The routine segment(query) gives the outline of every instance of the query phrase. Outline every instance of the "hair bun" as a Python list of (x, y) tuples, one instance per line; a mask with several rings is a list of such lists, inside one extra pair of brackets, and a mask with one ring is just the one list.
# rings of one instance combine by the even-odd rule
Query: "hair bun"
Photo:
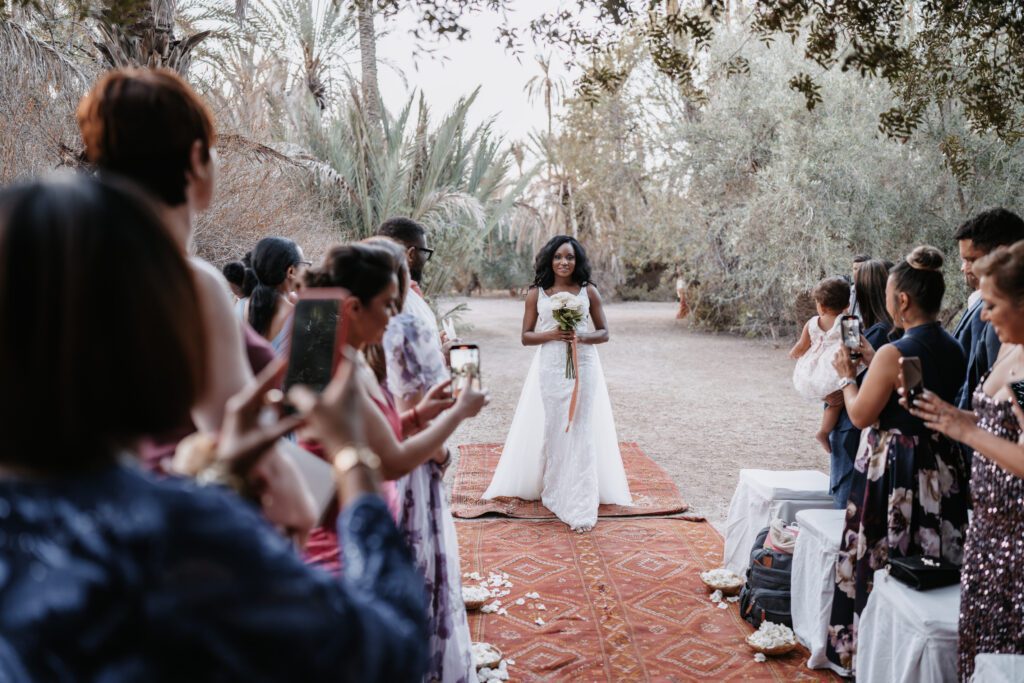
[(915, 248), (906, 258), (907, 263), (914, 269), (919, 270), (938, 272), (942, 269), (944, 262), (944, 257), (941, 251), (935, 247), (928, 245), (923, 245)]

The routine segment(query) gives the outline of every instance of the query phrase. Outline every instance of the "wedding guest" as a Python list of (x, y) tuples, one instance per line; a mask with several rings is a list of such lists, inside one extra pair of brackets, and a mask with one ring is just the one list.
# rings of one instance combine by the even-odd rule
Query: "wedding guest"
[(246, 296), (245, 278), (247, 269), (251, 268), (251, 252), (247, 252), (242, 260), (231, 261), (227, 263), (222, 267), (221, 271), (228, 283), (236, 302)]
[(961, 680), (970, 680), (974, 669), (974, 658), (978, 653), (1024, 654), (1024, 522), (1024, 448), (1020, 444), (1023, 415), (1018, 404), (1024, 390), (1024, 241), (1008, 247), (999, 247), (972, 264), (983, 300), (981, 318), (991, 325), (1002, 345), (995, 365), (980, 381), (973, 395), (973, 411), (960, 410), (930, 392), (918, 399), (912, 412), (929, 426), (974, 450), (971, 490), (974, 501), (974, 514), (967, 536), (962, 570), (959, 630), (959, 668)]
[[(872, 260), (870, 256), (865, 254), (858, 254), (853, 257), (852, 264), (852, 275), (847, 281), (852, 285), (855, 283), (856, 277), (862, 264)], [(851, 287), (850, 296), (850, 300), (848, 308), (848, 312), (852, 315), (860, 317), (860, 305), (857, 298), (857, 292), (855, 287)]]
[(981, 318), (982, 304), (978, 277), (974, 271), (975, 262), (999, 246), (1007, 246), (1024, 239), (1024, 220), (1014, 213), (1003, 208), (995, 208), (983, 212), (971, 218), (958, 227), (954, 235), (957, 241), (961, 260), (961, 271), (971, 292), (966, 308), (954, 330), (953, 334), (961, 344), (967, 359), (967, 370), (963, 384), (956, 400), (958, 407), (969, 410), (975, 388), (983, 375), (988, 372), (998, 355), (1000, 343), (990, 324)]
[(856, 623), (870, 593), (874, 571), (883, 568), (889, 558), (922, 555), (943, 558), (960, 565), (967, 518), (967, 504), (964, 486), (966, 475), (959, 450), (950, 439), (927, 428), (924, 423), (899, 405), (900, 359), (916, 356), (920, 361), (924, 386), (949, 402), (955, 398), (965, 372), (964, 352), (956, 340), (942, 329), (938, 319), (945, 288), (942, 272), (943, 256), (935, 247), (920, 246), (892, 269), (886, 288), (887, 311), (897, 326), (906, 331), (901, 338), (874, 351), (866, 342), (859, 349), (869, 366), (861, 386), (857, 385), (855, 364), (846, 346), (841, 346), (833, 364), (843, 381), (845, 406), (853, 426), (868, 430), (857, 455), (836, 572), (837, 579), (830, 621), (827, 655), (832, 662), (852, 671), (857, 641)]
[[(85, 158), (105, 176), (120, 176), (137, 184), (152, 196), (158, 212), (184, 258), (188, 253), (194, 216), (210, 207), (216, 186), (216, 133), (211, 115), (204, 103), (180, 77), (167, 69), (117, 69), (102, 75), (80, 102), (76, 115), (85, 147)], [(220, 429), (227, 401), (254, 379), (245, 351), (253, 349), (253, 339), (232, 313), (231, 294), (220, 272), (200, 258), (188, 258), (199, 292), (204, 328), (211, 331), (204, 366), (208, 375), (191, 411), (191, 419), (201, 432), (213, 435)], [(283, 508), (270, 501), (263, 508), (278, 525), (289, 528), (311, 527), (317, 516), (310, 498), (305, 507)], [(292, 462), (273, 449), (259, 464), (268, 479), (298, 477)], [(167, 435), (155, 435), (159, 444), (148, 451), (147, 465), (157, 470), (183, 434), (178, 430)]]
[(423, 295), (421, 284), (425, 267), (434, 254), (434, 250), (428, 246), (426, 229), (419, 223), (409, 218), (398, 217), (386, 220), (377, 231), (378, 235), (392, 239), (405, 247), (406, 258), (411, 279), (409, 296), (407, 296), (402, 311), (415, 316), (440, 340), (440, 334), (435, 315)]
[[(357, 243), (332, 248), (320, 266), (308, 270), (305, 279), (307, 287), (342, 287), (352, 294), (343, 304), (348, 323), (346, 344), (356, 352), (357, 379), (372, 408), (366, 412), (367, 443), (380, 455), (382, 476), (388, 482), (385, 493), (392, 511), (397, 519), (399, 507), (393, 482), (431, 458), (443, 463), (447, 456), (442, 446), (462, 421), (477, 414), (489, 402), (486, 392), (463, 391), (456, 402), (447, 410), (429, 395), (412, 408), (404, 418), (369, 366), (362, 352), (369, 346), (381, 343), (390, 319), (400, 302), (398, 271), (402, 264), (391, 252), (378, 246)], [(311, 537), (308, 552), (309, 560), (333, 568), (341, 559), (330, 529), (318, 528)], [(402, 425), (410, 419), (411, 413), (430, 426), (404, 440)]]
[[(433, 460), (428, 460), (397, 480), (396, 485), (399, 503), (398, 524), (405, 533), (418, 567), (426, 579), (428, 592), (428, 623), (431, 634), (429, 664), (426, 680), (452, 682), (472, 680), (475, 670), (470, 633), (463, 598), (458, 542), (444, 482), (445, 466)], [(386, 365), (378, 374), (401, 409), (415, 405), (419, 397), (432, 395), (449, 406), (454, 402), (448, 393), (451, 382), (438, 337), (416, 316), (408, 312), (400, 312), (392, 317), (385, 332), (381, 359)], [(365, 241), (391, 249), (399, 268), (400, 290), (404, 288), (401, 273), (406, 270), (406, 250), (398, 243), (384, 237), (375, 237)], [(406, 437), (423, 429), (427, 423), (419, 412), (413, 412), (414, 423), (402, 423)]]
[(247, 268), (243, 282), (245, 298), (240, 299), (236, 305), (236, 311), (242, 319), (247, 321), (253, 329), (269, 341), (276, 355), (282, 354), (290, 338), (292, 317), (294, 306), (292, 298), (306, 269), (311, 263), (305, 260), (301, 248), (292, 240), (279, 237), (265, 237), (259, 241), (251, 253), (251, 266)]
[[(892, 321), (887, 311), (885, 294), (889, 268), (880, 260), (869, 260), (858, 263), (854, 277), (854, 288), (860, 307), (860, 316), (864, 330), (863, 336), (872, 349), (876, 350), (888, 341), (888, 336), (892, 329)], [(830, 457), (830, 491), (837, 509), (844, 509), (848, 501), (854, 474), (854, 462), (862, 431), (853, 425), (843, 404), (835, 428), (829, 433)], [(863, 380), (863, 372), (858, 375), (858, 382)]]
[[(174, 427), (186, 419), (209, 379), (207, 346), (218, 333), (206, 327), (200, 286), (192, 266), (148, 202), (117, 184), (69, 174), (0, 192), (0, 326), (19, 333), (0, 335), (0, 504), (5, 542), (0, 545), (0, 679), (17, 683), (64, 680), (416, 681), (424, 671), (426, 637), (422, 584), (401, 538), (375, 491), (376, 457), (362, 444), (362, 404), (349, 372), (341, 372), (319, 399), (301, 390), (292, 396), (312, 430), (335, 458), (334, 477), (344, 511), (338, 528), (354, 561), (339, 580), (304, 565), (288, 540), (274, 532), (254, 508), (220, 485), (201, 487), (192, 480), (154, 477), (139, 468), (130, 453), (140, 436)], [(251, 489), (259, 477), (253, 463), (298, 417), (263, 426), (257, 417), (279, 364), (227, 402), (212, 477)]]

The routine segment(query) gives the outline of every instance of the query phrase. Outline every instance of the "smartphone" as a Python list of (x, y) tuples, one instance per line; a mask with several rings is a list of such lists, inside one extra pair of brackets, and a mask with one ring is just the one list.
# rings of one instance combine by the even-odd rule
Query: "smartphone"
[(920, 359), (918, 357), (904, 356), (899, 361), (902, 370), (904, 397), (908, 405), (913, 405), (913, 401), (924, 391), (923, 378)]
[(480, 350), (476, 344), (460, 343), (451, 347), (450, 354), (450, 364), (452, 379), (453, 395), (457, 397), (463, 388), (471, 385), (480, 386)]
[(862, 332), (862, 323), (858, 316), (851, 315), (843, 315), (840, 323), (843, 344), (850, 350), (850, 355), (852, 359), (857, 360), (861, 358), (860, 348)]
[(301, 291), (294, 311), (288, 353), (289, 362), (282, 388), (286, 394), (290, 386), (302, 384), (319, 393), (329, 384), (342, 360), (347, 330), (347, 323), (342, 308), (343, 302), (349, 295), (346, 290), (338, 288), (310, 288)]

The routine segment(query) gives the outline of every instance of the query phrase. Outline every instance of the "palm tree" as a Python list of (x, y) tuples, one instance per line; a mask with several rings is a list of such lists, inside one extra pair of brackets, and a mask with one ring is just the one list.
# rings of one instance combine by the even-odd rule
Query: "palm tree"
[(566, 91), (565, 78), (559, 75), (553, 76), (551, 70), (551, 57), (537, 55), (535, 59), (542, 73), (532, 76), (523, 88), (532, 104), (538, 99), (542, 99), (546, 110), (547, 118), (547, 133), (549, 140), (553, 134), (553, 108), (564, 99)]
[(251, 39), (264, 51), (272, 50), (282, 59), (293, 65), (291, 73), (292, 80), (308, 91), (322, 112), (327, 109), (332, 98), (332, 75), (347, 68), (347, 58), (355, 50), (356, 30), (350, 14), (339, 0), (259, 0), (252, 3), (244, 28), (252, 33)]
[(512, 155), (494, 134), (489, 122), (472, 128), (466, 119), (477, 92), (462, 100), (432, 128), (428, 108), (423, 97), (412, 96), (394, 117), (382, 108), (380, 134), (375, 132), (361, 97), (354, 89), (331, 115), (307, 109), (298, 139), (306, 151), (305, 159), (316, 172), (322, 190), (333, 204), (335, 221), (346, 238), (356, 239), (371, 235), (385, 218), (397, 215), (410, 216), (427, 226), (438, 255), (432, 266), (426, 288), (428, 294), (447, 290), (449, 282), (475, 258), (485, 236), (504, 219), (532, 176), (532, 172), (512, 181)]
[(174, 26), (178, 0), (158, 0), (125, 3), (109, 0), (104, 9), (96, 15), (96, 29), (98, 36), (94, 43), (108, 68), (132, 66), (165, 67), (187, 76), (195, 48), (211, 34), (208, 30), (180, 38), (175, 35)]
[(356, 6), (356, 11), (361, 61), (361, 87), (362, 99), (365, 104), (365, 113), (374, 130), (383, 123), (382, 114), (382, 107), (379, 89), (377, 66), (375, 16), (374, 0), (353, 0)]

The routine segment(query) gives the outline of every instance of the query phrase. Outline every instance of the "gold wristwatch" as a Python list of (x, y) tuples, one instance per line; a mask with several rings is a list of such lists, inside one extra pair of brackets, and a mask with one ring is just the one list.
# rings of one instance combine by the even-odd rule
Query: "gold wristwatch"
[(342, 475), (347, 473), (354, 467), (361, 464), (375, 474), (377, 474), (381, 466), (381, 461), (378, 455), (368, 448), (361, 446), (346, 446), (338, 451), (333, 458), (333, 464), (337, 472)]

